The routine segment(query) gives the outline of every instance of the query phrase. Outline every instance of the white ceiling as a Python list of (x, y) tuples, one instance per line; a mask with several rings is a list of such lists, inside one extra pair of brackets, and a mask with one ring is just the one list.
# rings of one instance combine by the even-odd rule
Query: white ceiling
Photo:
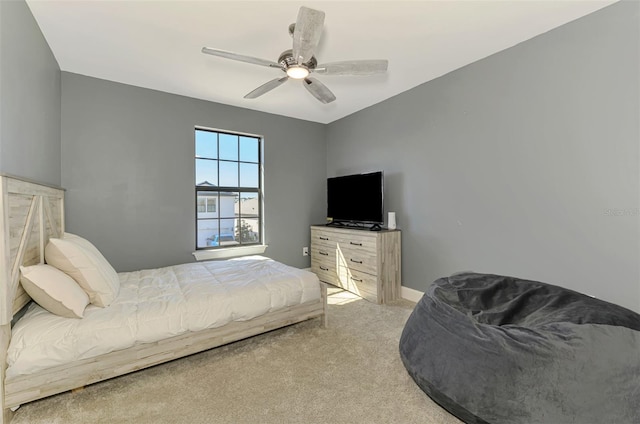
[[(108, 80), (321, 123), (329, 123), (461, 67), (538, 35), (615, 2), (611, 0), (532, 1), (528, 0), (493, 1), (309, 1), (170, 1), (26, 0), (62, 70)], [(296, 81), (290, 81), (257, 99), (247, 100), (242, 97), (258, 86), (283, 74), (278, 70), (202, 54), (200, 48), (207, 46), (274, 61), (293, 44), (287, 30), (302, 5), (326, 12), (324, 31), (316, 55), (320, 63), (354, 59), (389, 59), (388, 74), (373, 76), (316, 76), (336, 94), (337, 100), (327, 105), (320, 104)]]

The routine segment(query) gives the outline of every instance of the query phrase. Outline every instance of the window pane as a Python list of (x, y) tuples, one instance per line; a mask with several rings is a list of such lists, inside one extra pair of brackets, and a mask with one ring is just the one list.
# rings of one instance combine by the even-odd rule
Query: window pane
[(220, 161), (220, 187), (238, 187), (238, 162), (228, 162)]
[(258, 197), (257, 193), (250, 193), (244, 192), (240, 194), (240, 200), (236, 209), (236, 216), (240, 216), (241, 218), (254, 217), (259, 217), (259, 206)]
[(236, 239), (235, 226), (235, 219), (220, 219), (220, 246), (230, 246), (239, 244)]
[(207, 192), (199, 191), (197, 197), (197, 202), (198, 206), (197, 211), (197, 218), (199, 219), (218, 218), (217, 210), (218, 194), (217, 192)]
[(197, 225), (197, 247), (200, 248), (210, 247), (214, 247), (214, 243), (218, 240), (219, 229), (218, 220), (214, 219), (208, 219), (204, 220), (198, 220)]
[(248, 218), (244, 219), (238, 219), (238, 225), (236, 229), (236, 237), (238, 241), (242, 244), (255, 243), (259, 242), (259, 218)]
[(236, 208), (237, 224), (236, 232), (241, 243), (258, 243), (260, 240), (260, 209), (258, 193), (250, 192), (242, 192)]
[(249, 137), (240, 137), (240, 161), (251, 162), (259, 162), (259, 144), (257, 138)]
[(220, 133), (219, 136), (219, 158), (229, 160), (238, 160), (238, 135), (233, 135)]
[(259, 188), (259, 168), (258, 164), (254, 164), (240, 163), (240, 186), (244, 187)]
[(237, 202), (238, 197), (238, 193), (233, 193), (221, 192), (220, 195), (219, 205), (219, 209), (220, 217), (233, 219), (236, 216), (235, 211), (235, 206)]
[(208, 131), (195, 130), (196, 153), (196, 157), (211, 158), (217, 158), (217, 133)]
[(196, 159), (196, 178), (195, 176), (196, 185), (200, 186), (207, 185), (218, 185), (217, 168), (218, 160)]

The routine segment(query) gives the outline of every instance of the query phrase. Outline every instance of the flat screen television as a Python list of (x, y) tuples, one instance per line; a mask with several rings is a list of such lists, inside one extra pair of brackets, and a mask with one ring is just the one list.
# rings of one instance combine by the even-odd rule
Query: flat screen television
[(378, 228), (384, 221), (384, 207), (383, 200), (384, 182), (383, 171), (327, 178), (327, 220), (333, 224), (371, 224)]

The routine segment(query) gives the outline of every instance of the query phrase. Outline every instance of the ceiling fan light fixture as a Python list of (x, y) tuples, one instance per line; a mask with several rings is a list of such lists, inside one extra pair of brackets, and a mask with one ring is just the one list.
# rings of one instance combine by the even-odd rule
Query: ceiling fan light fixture
[(289, 66), (291, 67), (287, 68), (286, 73), (290, 78), (297, 79), (302, 79), (306, 78), (309, 74), (309, 70), (306, 67), (302, 66)]

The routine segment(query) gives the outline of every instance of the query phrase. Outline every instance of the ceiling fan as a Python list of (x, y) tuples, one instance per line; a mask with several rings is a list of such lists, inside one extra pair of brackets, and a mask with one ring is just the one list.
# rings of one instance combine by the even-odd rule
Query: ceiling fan
[(358, 60), (335, 62), (318, 65), (314, 54), (321, 36), (325, 16), (324, 12), (302, 6), (299, 11), (296, 22), (289, 25), (289, 33), (293, 39), (293, 48), (282, 53), (276, 62), (207, 47), (202, 48), (202, 52), (207, 54), (282, 70), (287, 76), (274, 79), (260, 86), (243, 97), (247, 99), (254, 99), (280, 86), (290, 78), (302, 81), (303, 85), (316, 99), (325, 104), (333, 102), (336, 97), (323, 83), (309, 75), (313, 73), (328, 75), (372, 75), (386, 72), (388, 65), (388, 60)]

